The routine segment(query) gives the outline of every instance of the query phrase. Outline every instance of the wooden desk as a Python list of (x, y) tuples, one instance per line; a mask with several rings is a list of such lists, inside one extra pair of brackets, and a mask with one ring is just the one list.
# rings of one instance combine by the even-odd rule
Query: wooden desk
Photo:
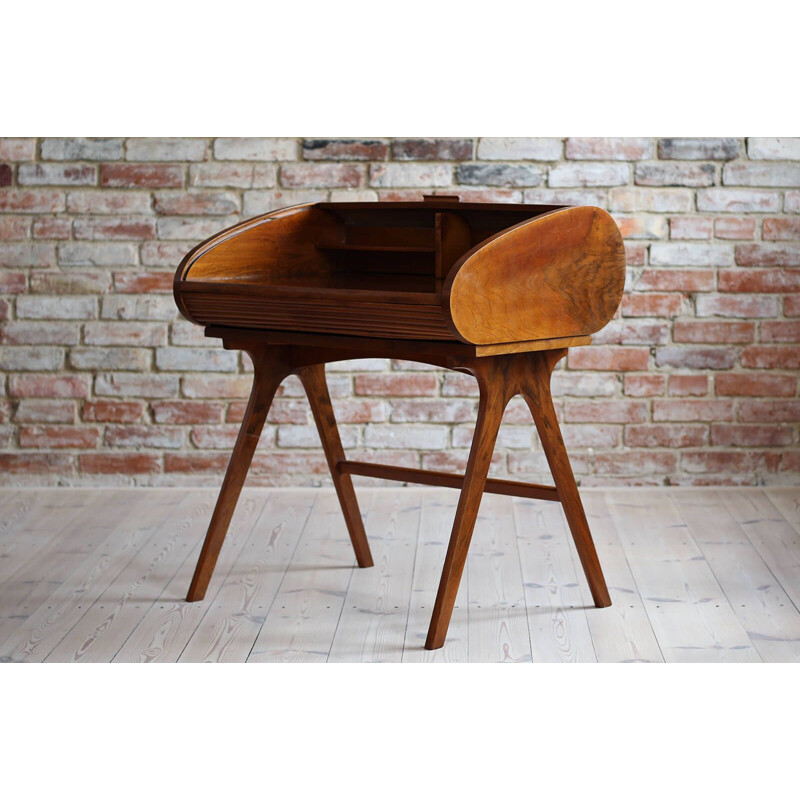
[[(248, 351), (255, 366), (253, 388), (188, 595), (189, 602), (203, 599), (275, 392), (287, 375), (296, 374), (304, 385), (360, 567), (373, 563), (352, 483), (352, 474), (462, 489), (426, 644), (428, 650), (443, 646), (483, 491), (561, 502), (597, 607), (611, 603), (555, 414), (550, 391), (551, 371), (571, 346), (586, 345), (617, 311), (625, 281), (625, 258), (622, 237), (610, 216), (599, 208), (499, 204), (459, 203), (458, 198), (435, 196), (416, 203), (315, 203), (278, 210), (227, 229), (191, 250), (175, 273), (174, 293), (179, 309), (189, 320), (206, 326), (206, 335), (221, 338), (225, 348)], [(392, 357), (474, 374), (480, 389), (478, 418), (465, 476), (349, 461), (342, 448), (325, 379), (324, 363), (367, 357)], [(554, 487), (487, 478), (500, 420), (509, 399), (521, 394), (530, 408), (555, 483)]]

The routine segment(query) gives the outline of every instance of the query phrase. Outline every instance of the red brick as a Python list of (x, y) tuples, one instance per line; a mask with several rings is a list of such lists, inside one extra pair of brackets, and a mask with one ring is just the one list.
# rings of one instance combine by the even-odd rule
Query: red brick
[(73, 455), (61, 453), (0, 453), (0, 473), (21, 474), (52, 474), (60, 476), (65, 476), (74, 473), (75, 460)]
[(780, 470), (784, 472), (800, 472), (800, 451), (792, 451), (781, 454)]
[(150, 212), (151, 206), (150, 194), (145, 192), (113, 191), (107, 190), (93, 190), (71, 191), (67, 194), (66, 206), (67, 212), (81, 214), (146, 214)]
[(766, 240), (796, 240), (800, 239), (800, 218), (796, 217), (786, 217), (784, 218), (765, 218), (763, 221), (763, 238)]
[(124, 188), (138, 188), (142, 187), (159, 188), (182, 188), (184, 179), (184, 168), (176, 165), (150, 164), (103, 164), (101, 168), (101, 186)]
[(217, 402), (182, 400), (180, 401), (165, 400), (151, 403), (156, 423), (171, 424), (204, 424), (221, 422), (225, 404), (221, 402)]
[(56, 426), (21, 426), (19, 432), (19, 442), (21, 447), (42, 449), (57, 448), (90, 449), (95, 448), (98, 444), (100, 433), (99, 428), (85, 427), (79, 427), (68, 425), (58, 425)]
[(673, 341), (678, 342), (711, 343), (749, 343), (755, 341), (755, 323), (749, 322), (688, 321), (683, 320), (674, 322), (673, 333)]
[(665, 389), (666, 379), (664, 375), (657, 374), (637, 375), (628, 374), (624, 376), (624, 394), (633, 397), (645, 397), (662, 395)]
[(756, 447), (774, 447), (791, 445), (793, 439), (792, 428), (782, 425), (748, 425), (712, 424), (711, 429), (711, 441), (713, 445), (729, 447), (733, 446)]
[(362, 168), (356, 165), (340, 164), (301, 164), (285, 165), (280, 168), (280, 179), (283, 186), (289, 188), (327, 187), (340, 188), (354, 188), (360, 186), (362, 181)]
[(142, 401), (117, 401), (96, 400), (83, 402), (82, 417), (84, 421), (126, 423), (139, 422), (142, 418), (147, 405)]
[(474, 142), (472, 139), (432, 139), (419, 138), (415, 139), (395, 139), (392, 144), (392, 157), (397, 160), (453, 160), (457, 161), (468, 160), (472, 158)]
[(681, 457), (681, 467), (688, 472), (717, 473), (737, 473), (752, 472), (757, 469), (762, 459), (762, 454), (757, 452), (713, 451), (702, 451), (704, 452), (683, 453)]
[(792, 399), (752, 399), (739, 401), (738, 414), (739, 420), (743, 422), (800, 422), (800, 400)]
[(567, 422), (592, 422), (625, 423), (644, 422), (647, 417), (647, 406), (645, 401), (621, 400), (607, 400), (609, 401), (566, 402), (564, 415)]
[(662, 367), (666, 366), (691, 369), (728, 369), (734, 365), (736, 358), (736, 349), (729, 347), (704, 347), (671, 346), (657, 348), (655, 360), (657, 366)]
[(11, 166), (7, 164), (0, 164), (0, 187), (4, 187), (12, 185), (13, 180), (13, 172)]
[(722, 270), (719, 274), (719, 290), (727, 292), (775, 292), (798, 291), (800, 287), (800, 270), (792, 269), (772, 269), (758, 270), (737, 269), (733, 270)]
[(595, 345), (606, 344), (622, 344), (629, 345), (644, 344), (649, 345), (666, 343), (669, 339), (670, 324), (665, 321), (656, 322), (647, 320), (629, 318), (625, 320), (614, 320), (604, 329), (593, 336), (593, 341)]
[(674, 472), (677, 468), (678, 458), (677, 454), (664, 452), (641, 452), (632, 451), (624, 453), (600, 453), (595, 458), (595, 468), (598, 475), (622, 475), (627, 476), (662, 475)]
[(644, 214), (635, 216), (615, 216), (616, 223), (624, 239), (660, 239), (666, 237), (668, 227), (666, 219), (660, 215), (649, 215)]
[(0, 160), (14, 162), (31, 161), (35, 158), (36, 138), (0, 138)]
[(385, 404), (382, 400), (360, 399), (341, 399), (334, 402), (334, 409), (337, 422), (344, 424), (353, 424), (375, 422), (383, 422), (386, 418)]
[(318, 139), (305, 139), (303, 143), (303, 157), (307, 160), (314, 160), (349, 161), (353, 160), (366, 161), (378, 161), (385, 160), (389, 151), (389, 145), (378, 140)]
[(392, 403), (391, 421), (400, 423), (409, 422), (465, 422), (474, 421), (476, 414), (476, 404), (471, 400), (457, 400), (442, 398), (429, 399), (398, 401)]
[(800, 342), (800, 322), (796, 322), (779, 320), (780, 321), (766, 321), (761, 323), (760, 330), (760, 337), (763, 342), (780, 342), (793, 343)]
[(16, 240), (20, 240), (28, 238), (31, 230), (31, 219), (24, 217), (4, 216), (0, 218), (0, 241)]
[(800, 316), (800, 295), (789, 295), (784, 298), (784, 315), (791, 317), (796, 317)]
[(715, 270), (691, 269), (682, 268), (674, 269), (645, 269), (634, 286), (638, 292), (658, 290), (665, 291), (692, 292), (704, 292), (713, 291), (715, 287)]
[(3, 270), (0, 274), (0, 293), (5, 294), (18, 294), (26, 291), (26, 273), (22, 272), (14, 272)]
[(227, 453), (188, 452), (190, 453), (164, 453), (164, 472), (169, 473), (178, 472), (191, 474), (208, 472), (223, 473), (231, 456)]
[(141, 263), (146, 266), (167, 267), (174, 267), (180, 263), (186, 253), (186, 245), (182, 243), (145, 241), (141, 247)]
[(705, 445), (707, 440), (707, 428), (703, 425), (651, 424), (647, 425), (629, 425), (625, 427), (624, 442), (627, 447), (661, 447), (674, 448), (697, 447)]
[(750, 239), (754, 238), (756, 225), (755, 219), (750, 218), (728, 217), (716, 219), (714, 227), (716, 237), (721, 239), (736, 240)]
[(655, 154), (654, 140), (648, 138), (600, 137), (571, 137), (566, 139), (565, 154), (567, 159), (582, 160), (612, 160), (635, 161), (653, 158)]
[(69, 164), (52, 164), (32, 163), (23, 165), (18, 168), (17, 181), (19, 185), (30, 185), (34, 186), (47, 185), (88, 186), (96, 184), (96, 167), (91, 165)]
[(34, 221), (33, 228), (33, 237), (37, 239), (51, 239), (66, 240), (70, 238), (72, 227), (72, 220), (67, 218), (49, 217), (39, 217)]
[[(775, 317), (779, 306), (777, 298), (771, 297), (724, 295), (713, 295), (696, 297), (696, 312), (698, 317), (716, 316), (746, 318), (751, 317)], [(721, 275), (720, 280), (725, 277)]]
[(669, 376), (669, 396), (703, 396), (708, 394), (708, 376), (704, 375), (683, 375), (673, 374)]
[(4, 321), (9, 319), (10, 315), (10, 305), (8, 300), (0, 298), (0, 321)]
[(117, 292), (138, 294), (159, 293), (167, 294), (172, 292), (173, 286), (174, 272), (158, 272), (154, 271), (144, 272), (122, 271), (114, 273), (114, 287)]
[(74, 224), (74, 234), (76, 239), (103, 240), (141, 240), (154, 238), (156, 230), (154, 220), (146, 218), (103, 216), (99, 217), (82, 217), (77, 219)]
[(682, 217), (672, 217), (669, 221), (671, 239), (707, 239), (711, 238), (712, 232), (712, 219), (709, 217), (697, 217), (686, 216)]
[(424, 374), (379, 375), (356, 375), (355, 380), (355, 395), (376, 395), (401, 397), (406, 396), (423, 396), (436, 394), (438, 389), (438, 381), (436, 375)]
[(584, 424), (580, 425), (562, 425), (562, 435), (567, 448), (613, 448), (619, 445), (621, 429), (620, 425), (611, 425)]
[(623, 371), (638, 371), (647, 369), (649, 362), (649, 351), (642, 348), (629, 348), (593, 346), (582, 348), (576, 348), (569, 351), (568, 360), (570, 369), (581, 369)]
[[(30, 293), (35, 294), (64, 295), (73, 295), (104, 294), (110, 290), (110, 274), (106, 270), (90, 271), (75, 269), (65, 271), (38, 270), (31, 273), (30, 280)], [(92, 302), (87, 303), (86, 298), (75, 298), (82, 307), (93, 308)], [(63, 305), (69, 305), (66, 300)]]
[(792, 375), (769, 375), (746, 373), (727, 373), (717, 375), (715, 379), (716, 395), (731, 396), (795, 396), (797, 387), (797, 377)]
[(149, 474), (161, 472), (160, 457), (156, 454), (142, 453), (93, 453), (80, 455), (78, 459), (80, 471), (89, 474)]
[(742, 351), (741, 360), (742, 366), (751, 368), (764, 369), (784, 369), (795, 370), (800, 369), (800, 347), (782, 346), (752, 346), (746, 348)]
[(735, 256), (737, 264), (743, 266), (772, 267), (793, 267), (800, 266), (800, 244), (742, 244), (735, 247)]
[(0, 335), (0, 339), (4, 344), (17, 345), (78, 345), (80, 338), (80, 324), (75, 322), (51, 322), (16, 320), (7, 324)]
[(138, 425), (111, 425), (106, 427), (105, 438), (105, 444), (111, 447), (127, 448), (180, 449), (185, 444), (184, 429), (179, 427), (154, 426), (149, 424)]
[(624, 294), (622, 301), (622, 312), (625, 317), (668, 317), (680, 314), (684, 298), (679, 294), (636, 294)]
[(226, 215), (238, 213), (240, 209), (238, 195), (231, 192), (182, 192), (178, 193), (155, 193), (155, 209), (157, 213), (171, 215)]
[(18, 423), (27, 422), (34, 423), (51, 422), (70, 423), (75, 423), (75, 402), (71, 400), (27, 399), (22, 399), (18, 403), (14, 417), (14, 421)]
[(719, 421), (732, 421), (734, 417), (734, 402), (730, 400), (690, 400), (654, 399), (653, 404), (653, 420), (657, 422), (696, 422)]
[(88, 396), (90, 388), (90, 376), (79, 375), (11, 375), (9, 377), (9, 394), (13, 397), (43, 397), (64, 398), (75, 397), (80, 398)]
[(24, 190), (20, 189), (0, 192), (0, 212), (53, 213), (62, 212), (65, 207), (64, 193), (52, 190)]
[(643, 266), (646, 262), (648, 245), (644, 244), (640, 244), (627, 241), (624, 243), (626, 256), (626, 261), (628, 266)]

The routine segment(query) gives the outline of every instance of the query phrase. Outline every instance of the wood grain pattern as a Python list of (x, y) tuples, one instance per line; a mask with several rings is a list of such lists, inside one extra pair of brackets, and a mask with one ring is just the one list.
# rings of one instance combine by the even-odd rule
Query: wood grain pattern
[(233, 566), (252, 536), (262, 535), (262, 524), (266, 528), (269, 523), (263, 517), (269, 497), (269, 490), (250, 490), (241, 498), (231, 524), (226, 546), (222, 551), (205, 601), (196, 603), (183, 602), (183, 593), (192, 573), (196, 556), (199, 552), (200, 543), (183, 563), (165, 588), (158, 602), (151, 606), (114, 658), (113, 662), (127, 662), (148, 663), (177, 661), (204, 618), (214, 604), (219, 590), (228, 577)]
[(527, 609), (527, 621), (534, 662), (592, 662), (597, 660), (587, 618), (587, 607), (584, 603), (578, 585), (576, 568), (573, 562), (563, 515), (558, 507), (526, 500), (513, 500), (513, 508)]
[(182, 314), (198, 324), (418, 340), (458, 341), (487, 345), (584, 336), (598, 330), (612, 317), (621, 299), (625, 270), (625, 256), (620, 233), (608, 213), (592, 207), (460, 203), (457, 199), (416, 203), (318, 203), (278, 210), (230, 228), (195, 247), (177, 268), (173, 292)]
[[(555, 500), (562, 504), (595, 605), (602, 608), (611, 602), (561, 435), (550, 394), (550, 374), (569, 344), (582, 344), (611, 318), (619, 305), (625, 277), (625, 255), (621, 236), (612, 218), (599, 208), (461, 203), (457, 196), (426, 196), (422, 203), (316, 203), (280, 210), (230, 228), (194, 248), (179, 265), (173, 286), (177, 305), (190, 320), (208, 325), (207, 335), (219, 335), (225, 348), (248, 351), (255, 366), (252, 392), (186, 599), (192, 602), (203, 600), (274, 395), (284, 377), (297, 373), (305, 387), (359, 566), (373, 565), (350, 474), (364, 474), (439, 485), (460, 485), (461, 491), (426, 641), (428, 650), (443, 647), (465, 564), (503, 411), (513, 395), (522, 394), (531, 410), (555, 483), (555, 488), (493, 480), (487, 485), (491, 492)], [(346, 462), (325, 381), (324, 363), (360, 357), (366, 349), (381, 357), (398, 356), (474, 374), (480, 393), (477, 425), (464, 477)], [(278, 649), (257, 639), (251, 658), (280, 658), (303, 652), (307, 622), (294, 640)], [(312, 591), (310, 605), (319, 606)]]
[[(77, 566), (59, 585), (55, 585), (56, 570), (50, 571), (46, 582), (49, 593), (41, 596), (41, 603), (3, 643), (0, 652), (4, 660), (32, 662), (43, 660), (91, 607), (90, 597), (100, 595), (114, 582), (121, 571), (135, 556), (146, 541), (156, 534), (159, 526), (173, 511), (184, 496), (180, 490), (168, 490), (157, 494), (146, 506), (141, 507), (135, 494), (131, 492), (96, 494), (96, 503), (87, 503), (85, 507), (92, 512), (89, 520), (63, 532), (71, 539), (77, 535), (94, 543), (93, 529), (99, 537), (108, 532), (104, 539), (88, 552), (81, 550)], [(42, 565), (49, 563), (42, 559)]]
[[(302, 645), (289, 654), (271, 653), (274, 660), (393, 661), (431, 662), (524, 660), (528, 646), (535, 661), (657, 661), (659, 657), (682, 662), (747, 660), (798, 661), (798, 574), (791, 557), (798, 534), (790, 522), (799, 491), (782, 489), (594, 489), (581, 492), (615, 605), (596, 613), (564, 517), (556, 504), (514, 499), (512, 521), (505, 497), (484, 497), (444, 648), (424, 650), (425, 633), (459, 493), (446, 489), (362, 489), (367, 528), (372, 530), (375, 569), (353, 570), (353, 559), (338, 559), (352, 551), (333, 490), (245, 490), (205, 602), (181, 604), (181, 591), (190, 573), (213, 496), (209, 490), (138, 488), (134, 490), (0, 490), (0, 508), (30, 508), (5, 530), (0, 545), (33, 536), (61, 542), (30, 558), (27, 548), (12, 551), (0, 590), (0, 615), (8, 635), (0, 646), (0, 661), (74, 661), (81, 646), (91, 640), (80, 661), (245, 661), (258, 638), (267, 650), (283, 636)], [(275, 610), (278, 593), (304, 595), (296, 606)], [(305, 525), (316, 498), (327, 498), (307, 531)], [(341, 602), (341, 613), (325, 608), (319, 616), (316, 608)], [(525, 603), (517, 603), (522, 583)]]
[(353, 572), (354, 560), (351, 543), (334, 493), (325, 492), (318, 494), (299, 543), (248, 657), (248, 662), (325, 662), (331, 649)]
[(418, 540), (413, 571), (411, 596), (403, 655), (403, 663), (458, 663), (467, 662), (469, 658), (468, 575), (460, 582), (446, 640), (441, 648), (434, 650), (425, 649), (426, 631), (436, 597), (436, 586), (448, 546), (448, 541), (458, 500), (457, 493), (444, 490), (426, 491), (422, 493), (422, 506)]
[(262, 516), (263, 522), (249, 539), (207, 611), (178, 659), (182, 662), (230, 662), (241, 663), (246, 660), (265, 621), (302, 534), (316, 499), (314, 492), (271, 492)]
[(462, 340), (478, 344), (488, 344), (590, 334), (599, 330), (612, 318), (621, 300), (625, 277), (625, 254), (621, 235), (611, 217), (599, 208), (578, 207), (552, 212), (523, 223), (484, 242), (469, 253), (452, 270), (443, 290), (455, 329)]
[(111, 661), (152, 605), (160, 599), (163, 590), (199, 539), (210, 509), (210, 498), (206, 495), (188, 494), (155, 530), (165, 534), (152, 536), (120, 573), (112, 584), (104, 590), (80, 619), (44, 660), (53, 662)]
[[(601, 614), (590, 613), (586, 615), (596, 657), (599, 662), (663, 662), (664, 658), (650, 624), (644, 604), (607, 504), (605, 491), (586, 491), (581, 493), (587, 517), (591, 527), (598, 554), (608, 580), (608, 589), (613, 604)], [(591, 593), (581, 570), (576, 570), (581, 595), (586, 606), (592, 602)], [(578, 564), (578, 557), (575, 551), (573, 560)]]
[(384, 489), (371, 492), (371, 504), (367, 520), (368, 527), (373, 532), (372, 541), (375, 563), (374, 569), (354, 572), (349, 585), (328, 658), (328, 662), (398, 662), (402, 660), (411, 596), (413, 569), (416, 553), (423, 499), (420, 491), (399, 492)]
[(647, 489), (619, 491), (610, 500), (609, 507), (654, 631), (666, 661), (699, 661), (744, 662), (761, 660), (689, 530), (667, 493)]
[(468, 621), (469, 629), (468, 656), (470, 662), (509, 663), (523, 663), (532, 661), (531, 642), (527, 624), (526, 599), (515, 528), (512, 501), (509, 497), (485, 496), (482, 500), (468, 565)]
[[(764, 661), (779, 662), (800, 662), (800, 613), (729, 510), (726, 497), (710, 489), (691, 493), (671, 493), (672, 498), (725, 594), (734, 612), (740, 620), (755, 648)], [(715, 523), (712, 527), (708, 525), (709, 515), (713, 515)], [(770, 524), (770, 533), (775, 528)]]

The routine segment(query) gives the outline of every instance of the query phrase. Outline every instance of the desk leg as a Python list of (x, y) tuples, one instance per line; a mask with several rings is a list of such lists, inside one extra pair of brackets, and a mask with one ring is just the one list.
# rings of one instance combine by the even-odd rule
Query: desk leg
[(337, 467), (338, 463), (345, 460), (345, 456), (338, 430), (326, 381), (324, 364), (315, 364), (298, 370), (297, 374), (305, 388), (343, 514), (356, 556), (359, 567), (373, 567), (373, 561), (353, 485), (351, 475), (340, 473)]
[(611, 601), (563, 440), (552, 401), (550, 386), (552, 371), (558, 361), (566, 355), (566, 349), (527, 354), (528, 367), (523, 373), (527, 378), (523, 384), (522, 393), (531, 411), (558, 493), (569, 526), (596, 606), (601, 607), (611, 606)]
[(250, 397), (194, 574), (187, 597), (188, 602), (201, 601), (204, 597), (247, 474), (266, 418), (275, 394), (281, 383), (292, 371), (287, 360), (279, 353), (272, 352), (268, 357), (263, 351), (250, 351), (254, 364), (254, 379)]
[(503, 412), (508, 400), (505, 376), (500, 369), (495, 368), (501, 363), (494, 359), (486, 359), (481, 368), (472, 370), (478, 379), (480, 390), (480, 399), (477, 423), (439, 587), (425, 646), (429, 650), (441, 648), (445, 640), (487, 477)]

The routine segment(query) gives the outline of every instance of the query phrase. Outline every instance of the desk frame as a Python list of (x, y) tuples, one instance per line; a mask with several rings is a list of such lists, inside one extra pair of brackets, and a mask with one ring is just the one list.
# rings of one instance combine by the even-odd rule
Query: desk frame
[[(561, 502), (596, 606), (607, 607), (611, 602), (555, 413), (550, 390), (551, 372), (572, 346), (590, 343), (590, 336), (481, 347), (454, 342), (410, 341), (207, 327), (206, 336), (221, 338), (226, 349), (247, 351), (255, 365), (253, 387), (187, 597), (188, 602), (203, 600), (275, 393), (284, 379), (295, 373), (306, 391), (359, 567), (371, 567), (373, 562), (351, 477), (356, 475), (462, 489), (458, 504), (425, 647), (438, 650), (444, 643), (482, 497), (485, 492)], [(346, 460), (325, 379), (325, 363), (369, 357), (388, 357), (425, 363), (474, 375), (478, 382), (480, 395), (477, 421), (465, 475), (461, 475)], [(529, 406), (554, 480), (554, 486), (487, 478), (502, 415), (511, 398), (520, 394)]]

